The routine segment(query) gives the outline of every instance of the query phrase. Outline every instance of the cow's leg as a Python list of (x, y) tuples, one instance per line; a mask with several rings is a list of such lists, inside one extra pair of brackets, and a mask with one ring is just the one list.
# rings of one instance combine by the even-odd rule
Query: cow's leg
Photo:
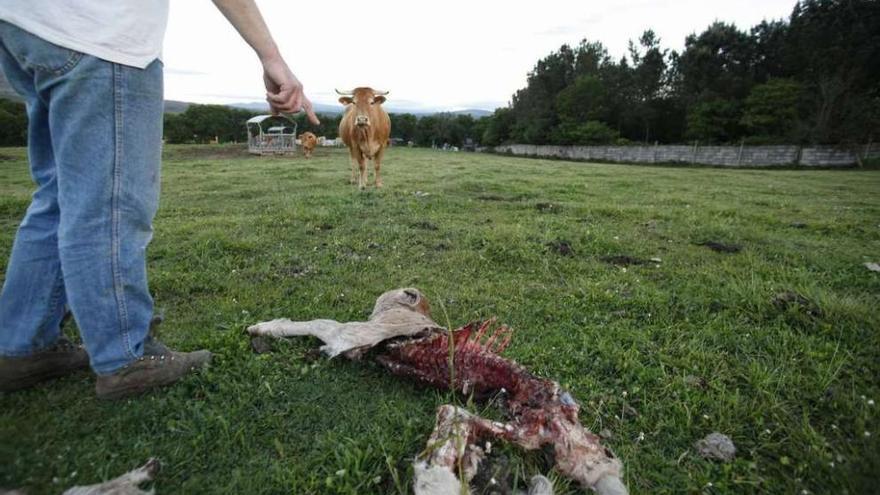
[(384, 149), (380, 149), (374, 157), (373, 161), (374, 167), (375, 183), (377, 188), (381, 188), (383, 184), (380, 175), (381, 163), (384, 153)]
[(359, 175), (358, 184), (360, 189), (364, 189), (367, 185), (368, 181), (367, 173), (366, 158), (362, 153), (358, 158)]
[(351, 173), (350, 184), (356, 184), (357, 166), (357, 154), (354, 149), (350, 149), (350, 157)]
[(314, 336), (326, 344), (319, 349), (331, 357), (344, 353), (350, 359), (358, 359), (364, 350), (373, 346), (384, 340), (398, 336), (411, 334), (417, 329), (422, 329), (408, 324), (398, 325), (392, 324), (386, 325), (370, 322), (355, 322), (341, 323), (331, 320), (318, 320), (295, 322), (288, 319), (278, 319), (251, 325), (247, 330), (254, 337), (266, 336), (278, 338), (301, 336)]
[(338, 331), (342, 324), (332, 320), (317, 320), (302, 322), (295, 322), (288, 319), (277, 319), (269, 321), (263, 322), (250, 326), (247, 330), (251, 335), (260, 336), (268, 336), (280, 338), (286, 337), (311, 335), (318, 338), (325, 342), (331, 339)]

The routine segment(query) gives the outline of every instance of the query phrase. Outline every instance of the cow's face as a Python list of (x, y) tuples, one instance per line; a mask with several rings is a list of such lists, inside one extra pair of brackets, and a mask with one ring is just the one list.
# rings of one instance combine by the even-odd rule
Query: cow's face
[(370, 117), (373, 106), (379, 106), (387, 100), (383, 94), (377, 94), (372, 88), (357, 88), (353, 91), (351, 96), (343, 96), (339, 98), (339, 102), (346, 106), (350, 105), (354, 105), (354, 124), (359, 127), (364, 128), (371, 126)]

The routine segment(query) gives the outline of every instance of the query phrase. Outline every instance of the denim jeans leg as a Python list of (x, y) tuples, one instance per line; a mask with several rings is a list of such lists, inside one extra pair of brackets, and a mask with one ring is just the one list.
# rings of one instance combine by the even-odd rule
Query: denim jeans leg
[(157, 60), (145, 69), (131, 68), (82, 54), (74, 63), (59, 65), (59, 60), (69, 51), (19, 30), (14, 36), (3, 39), (8, 51), (31, 71), (35, 94), (48, 108), (48, 129), (43, 130), (50, 138), (56, 166), (58, 217), (57, 246), (66, 298), (79, 327), (94, 370), (100, 374), (111, 373), (142, 355), (153, 307), (146, 278), (146, 248), (152, 237), (152, 223), (158, 204), (163, 102), (162, 64)]
[(59, 199), (61, 214), (59, 230), (59, 250), (69, 303), (80, 328), (94, 370), (100, 374), (110, 373), (142, 355), (153, 309), (153, 302), (148, 290), (146, 270), (146, 248), (152, 237), (152, 223), (158, 204), (162, 122), (163, 87), (161, 62), (156, 61), (143, 70), (112, 63), (85, 56), (62, 86), (53, 89), (52, 104), (56, 112), (50, 114), (50, 129), (59, 163)]
[(56, 165), (48, 131), (48, 108), (37, 98), (28, 73), (21, 68), (13, 56), (0, 43), (0, 64), (9, 82), (26, 100), (28, 113), (28, 154), (31, 176), (37, 187), (15, 237), (0, 297), (0, 355), (15, 356), (28, 355), (53, 344), (60, 334), (59, 327), (64, 313), (65, 293), (58, 250), (57, 232), (59, 223), (58, 195)]

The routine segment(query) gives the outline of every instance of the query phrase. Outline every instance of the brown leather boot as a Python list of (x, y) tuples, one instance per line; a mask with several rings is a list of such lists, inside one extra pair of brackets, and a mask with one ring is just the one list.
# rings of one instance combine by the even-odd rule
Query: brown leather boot
[(89, 363), (89, 358), (82, 346), (74, 344), (62, 335), (54, 345), (29, 356), (13, 357), (0, 357), (0, 391), (7, 392), (28, 388), (46, 380), (57, 378), (88, 367)]
[(207, 366), (212, 354), (206, 350), (202, 350), (191, 352), (182, 352), (172, 351), (157, 341), (150, 339), (144, 346), (144, 355), (112, 374), (106, 375), (99, 375), (96, 382), (96, 392), (98, 397), (102, 399), (118, 399), (141, 394), (153, 388), (162, 387), (174, 383), (186, 375)]

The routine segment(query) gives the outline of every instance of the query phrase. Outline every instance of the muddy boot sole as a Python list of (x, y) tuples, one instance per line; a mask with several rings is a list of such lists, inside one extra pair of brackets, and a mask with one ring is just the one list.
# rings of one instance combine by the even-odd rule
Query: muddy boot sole
[(0, 392), (12, 392), (32, 387), (44, 381), (59, 378), (89, 367), (89, 356), (81, 346), (70, 343), (66, 338), (61, 338), (57, 344), (50, 348), (38, 352), (30, 356), (16, 357), (0, 357)]

